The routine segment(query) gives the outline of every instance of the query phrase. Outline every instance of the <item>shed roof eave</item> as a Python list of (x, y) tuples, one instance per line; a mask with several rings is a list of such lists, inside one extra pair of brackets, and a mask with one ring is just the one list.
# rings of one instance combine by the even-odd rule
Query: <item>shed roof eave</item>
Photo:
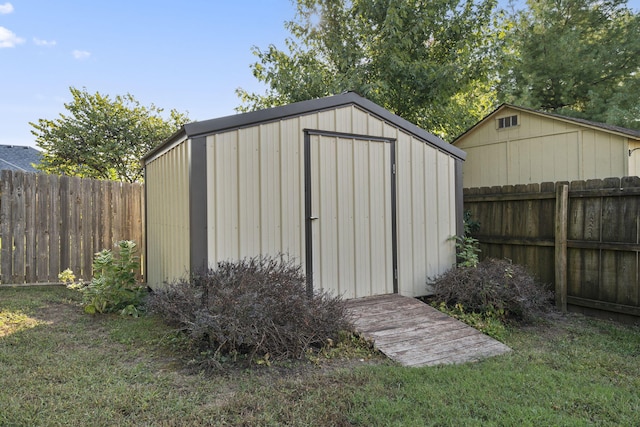
[(421, 128), (398, 116), (369, 100), (353, 92), (346, 92), (341, 94), (322, 98), (298, 102), (282, 106), (272, 108), (185, 124), (181, 129), (143, 157), (143, 163), (179, 138), (190, 138), (207, 135), (298, 116), (314, 112), (350, 105), (356, 105), (387, 122), (416, 136), (428, 143), (461, 160), (465, 160), (466, 156), (465, 152)]
[(142, 167), (159, 156), (163, 152), (167, 150), (171, 147), (189, 138), (188, 137), (183, 126), (175, 132), (168, 138), (151, 150), (144, 155), (141, 160)]

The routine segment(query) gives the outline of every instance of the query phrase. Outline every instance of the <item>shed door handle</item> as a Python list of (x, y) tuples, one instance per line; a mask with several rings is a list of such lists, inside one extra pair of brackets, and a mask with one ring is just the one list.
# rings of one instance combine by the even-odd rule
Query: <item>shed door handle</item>
[(313, 216), (308, 219), (310, 220), (315, 220), (320, 219), (318, 217), (314, 216)]

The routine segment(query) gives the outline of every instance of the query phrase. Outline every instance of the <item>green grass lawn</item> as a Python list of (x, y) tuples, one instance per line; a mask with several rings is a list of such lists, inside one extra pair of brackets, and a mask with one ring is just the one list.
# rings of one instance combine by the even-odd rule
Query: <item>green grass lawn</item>
[(190, 362), (176, 352), (176, 336), (153, 317), (125, 318), (114, 315), (93, 316), (82, 314), (78, 294), (61, 287), (0, 288), (0, 426), (134, 426), (277, 425), (312, 426), (545, 426), (635, 426), (640, 419), (640, 328), (572, 315), (554, 315), (542, 324), (508, 331), (506, 342), (514, 352), (473, 364), (422, 368), (402, 368), (380, 359), (367, 360), (334, 358), (318, 365), (280, 364), (252, 369), (231, 368), (219, 373), (202, 373), (188, 368)]

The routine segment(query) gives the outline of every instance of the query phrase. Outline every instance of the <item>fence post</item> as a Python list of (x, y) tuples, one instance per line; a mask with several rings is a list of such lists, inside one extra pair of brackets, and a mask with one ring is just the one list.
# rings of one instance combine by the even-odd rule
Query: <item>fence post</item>
[(567, 312), (567, 227), (568, 205), (568, 184), (559, 184), (556, 189), (555, 233), (555, 295), (557, 308), (563, 312)]

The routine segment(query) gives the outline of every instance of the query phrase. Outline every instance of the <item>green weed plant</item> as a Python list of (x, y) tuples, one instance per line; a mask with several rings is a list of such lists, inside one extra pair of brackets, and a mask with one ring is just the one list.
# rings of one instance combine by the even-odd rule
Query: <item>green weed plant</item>
[(143, 300), (147, 293), (146, 288), (139, 285), (136, 278), (136, 272), (140, 266), (138, 257), (135, 253), (136, 249), (135, 241), (123, 240), (115, 243), (119, 249), (117, 257), (112, 250), (107, 249), (95, 254), (93, 265), (93, 279), (87, 284), (75, 283), (73, 273), (67, 270), (60, 274), (67, 280), (72, 282), (66, 286), (80, 291), (83, 295), (83, 304), (85, 312), (90, 314), (114, 312), (118, 312), (123, 315), (129, 315), (137, 317), (141, 314), (141, 307)]

